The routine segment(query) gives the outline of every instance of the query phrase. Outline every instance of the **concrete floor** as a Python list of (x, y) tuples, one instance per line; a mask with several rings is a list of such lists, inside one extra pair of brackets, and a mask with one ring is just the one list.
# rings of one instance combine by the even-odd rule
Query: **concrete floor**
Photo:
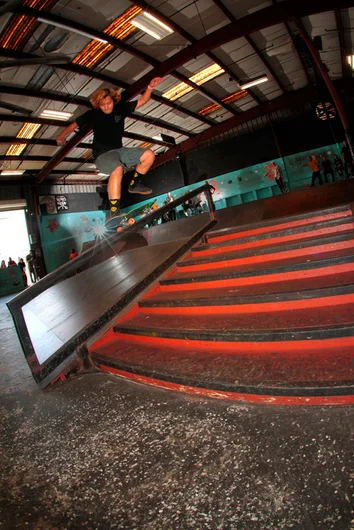
[(253, 530), (290, 529), (327, 529), (354, 530), (354, 460), (353, 453), (354, 407), (288, 407), (258, 406), (198, 398), (146, 387), (102, 374), (81, 376), (43, 391), (37, 388), (23, 355), (5, 301), (0, 299), (1, 420), (0, 427), (1, 465), (0, 488), (0, 527), (4, 529), (60, 530), (65, 529), (221, 529)]

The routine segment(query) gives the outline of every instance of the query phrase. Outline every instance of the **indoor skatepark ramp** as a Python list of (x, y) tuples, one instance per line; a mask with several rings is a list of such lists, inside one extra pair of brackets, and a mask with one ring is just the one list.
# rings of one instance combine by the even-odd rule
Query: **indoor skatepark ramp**
[[(38, 359), (38, 350), (27, 357), (37, 382), (43, 386), (59, 377), (63, 379), (75, 373), (95, 370), (117, 374), (128, 379), (169, 389), (232, 400), (287, 404), (337, 404), (354, 402), (354, 230), (353, 208), (346, 200), (354, 182), (341, 182), (319, 190), (304, 190), (287, 195), (217, 212), (217, 223), (206, 214), (142, 230), (140, 234), (148, 244), (121, 254), (106, 257), (103, 262), (96, 254), (96, 264), (76, 276), (58, 281), (21, 307), (26, 316), (26, 304), (47, 328), (47, 332), (63, 339), (64, 345), (46, 359)], [(246, 211), (262, 221), (246, 224), (240, 220)], [(20, 307), (17, 296), (9, 305), (12, 312)], [(33, 342), (38, 349), (45, 343), (41, 336)], [(22, 342), (27, 339), (17, 327)], [(297, 206), (304, 213), (294, 213)], [(323, 208), (310, 208), (321, 203)]]
[[(96, 239), (93, 246), (72, 261), (63, 265), (14, 298), (7, 304), (13, 318), (22, 348), (36, 382), (43, 388), (51, 382), (77, 358), (77, 353), (84, 349), (92, 337), (106, 326), (113, 317), (152, 282), (190, 247), (198, 241), (206, 231), (214, 225), (213, 214), (206, 213), (194, 217), (192, 221), (186, 218), (145, 229), (144, 226), (168, 211), (171, 207), (163, 207), (139, 220), (132, 226), (128, 226), (118, 233), (108, 233), (104, 231)], [(205, 192), (210, 202), (209, 185), (205, 184), (195, 190), (184, 195), (174, 202), (172, 206), (177, 206), (197, 194)]]
[(207, 241), (194, 247), (166, 274), (90, 348), (91, 360), (100, 370), (116, 374), (135, 381), (154, 385), (164, 388), (224, 399), (283, 404), (327, 404), (354, 403), (354, 222), (352, 206), (344, 206), (213, 232), (207, 235)]

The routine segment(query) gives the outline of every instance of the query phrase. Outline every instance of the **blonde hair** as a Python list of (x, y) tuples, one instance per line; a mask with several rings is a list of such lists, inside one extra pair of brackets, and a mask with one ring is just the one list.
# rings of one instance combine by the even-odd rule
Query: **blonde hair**
[(120, 101), (121, 97), (120, 93), (116, 90), (112, 88), (102, 88), (95, 91), (90, 99), (91, 104), (95, 108), (99, 108), (101, 101), (108, 96), (112, 97), (114, 103), (118, 103)]

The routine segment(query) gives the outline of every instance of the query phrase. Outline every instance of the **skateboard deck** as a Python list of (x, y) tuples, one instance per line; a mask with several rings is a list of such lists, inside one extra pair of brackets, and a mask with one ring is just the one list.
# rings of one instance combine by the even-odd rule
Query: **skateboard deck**
[(129, 226), (133, 225), (140, 219), (146, 216), (150, 213), (158, 209), (158, 205), (156, 203), (156, 199), (142, 206), (135, 207), (128, 211), (121, 213), (113, 218), (108, 220), (105, 225), (108, 230), (113, 232), (117, 231), (118, 232), (122, 230), (125, 226)]

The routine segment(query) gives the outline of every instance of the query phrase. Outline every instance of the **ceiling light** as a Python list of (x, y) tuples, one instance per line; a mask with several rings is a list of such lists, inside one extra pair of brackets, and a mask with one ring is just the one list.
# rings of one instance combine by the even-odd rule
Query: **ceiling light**
[[(33, 123), (25, 123), (21, 128), (19, 132), (17, 133), (16, 138), (21, 138), (32, 139), (35, 134), (41, 126), (41, 124)], [(27, 144), (11, 144), (6, 152), (6, 156), (19, 156), (25, 148), (26, 148)]]
[(104, 44), (108, 44), (108, 41), (102, 38), (93, 35), (89, 33), (56, 21), (55, 22), (51, 20), (44, 17), (37, 17), (37, 20), (40, 22), (46, 23), (52, 26), (64, 29), (69, 31), (80, 35), (92, 40), (95, 40)]
[(63, 111), (59, 111), (52, 109), (45, 109), (41, 111), (40, 116), (46, 118), (54, 118), (60, 120), (68, 120), (72, 115), (72, 113), (67, 112)]
[(133, 19), (131, 20), (131, 24), (136, 27), (147, 33), (156, 39), (160, 40), (168, 35), (173, 33), (173, 30), (168, 26), (149, 13), (147, 12), (142, 12)]
[(25, 170), (2, 170), (1, 173), (2, 176), (12, 176), (21, 175), (23, 174)]
[(24, 138), (28, 139), (32, 138), (41, 126), (41, 124), (33, 123), (25, 123), (15, 137), (20, 138)]
[(260, 77), (249, 81), (242, 84), (239, 84), (239, 87), (244, 90), (253, 86), (255, 86), (263, 83), (268, 81), (268, 77), (265, 75)]
[(6, 156), (19, 156), (25, 148), (26, 148), (27, 144), (11, 144), (9, 148), (8, 148), (6, 152)]
[[(189, 78), (189, 80), (196, 84), (200, 86), (225, 72), (218, 64), (214, 63), (213, 64)], [(161, 95), (169, 100), (173, 101), (183, 96), (193, 90), (193, 87), (190, 86), (183, 82), (177, 85), (176, 85)]]
[[(116, 18), (113, 22), (103, 29), (103, 33), (120, 40), (124, 40), (137, 29), (129, 22), (143, 10), (135, 5), (126, 10), (123, 14)], [(110, 44), (104, 45), (93, 40), (85, 46), (85, 48), (74, 58), (72, 62), (88, 68), (92, 68), (109, 54), (114, 51), (114, 47)]]
[[(243, 98), (247, 96), (248, 92), (244, 90), (239, 90), (227, 96), (222, 98), (221, 101), (226, 104), (230, 104)], [(218, 105), (214, 103), (206, 106), (199, 110), (198, 113), (205, 116), (210, 114), (222, 108)]]

